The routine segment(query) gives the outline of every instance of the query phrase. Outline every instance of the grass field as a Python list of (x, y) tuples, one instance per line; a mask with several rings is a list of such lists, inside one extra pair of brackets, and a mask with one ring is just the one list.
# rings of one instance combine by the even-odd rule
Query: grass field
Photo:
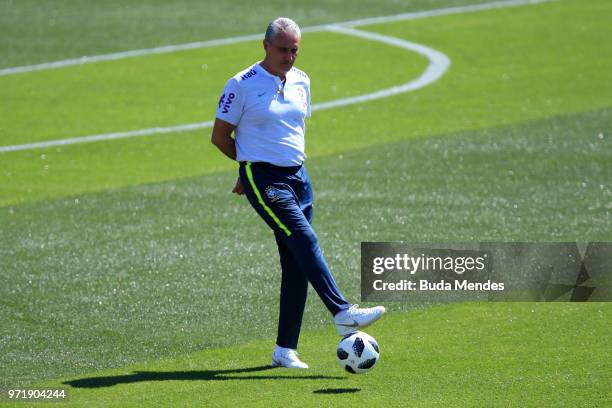
[(69, 397), (63, 406), (257, 406), (342, 406), (348, 404), (402, 407), (408, 404), (418, 406), (548, 406), (606, 406), (609, 402), (609, 366), (600, 357), (610, 357), (609, 346), (599, 338), (609, 334), (610, 308), (599, 304), (521, 304), (466, 304), (435, 307), (410, 313), (393, 314), (375, 329), (378, 341), (386, 346), (381, 351), (383, 358), (374, 372), (359, 376), (346, 376), (334, 360), (335, 343), (328, 341), (336, 335), (330, 329), (310, 330), (304, 334), (301, 355), (312, 362), (310, 371), (274, 370), (262, 356), (269, 354), (269, 341), (252, 341), (234, 347), (218, 348), (194, 353), (175, 359), (135, 365), (124, 369), (102, 371), (95, 374), (42, 383), (41, 386), (68, 388)]
[[(267, 367), (276, 330), (279, 276), (274, 240), (244, 199), (230, 195), (237, 167), (209, 144), (210, 129), (0, 153), (0, 334), (0, 389), (23, 387), (60, 387), (69, 390), (68, 406), (312, 406), (341, 406), (358, 402), (378, 406), (606, 406), (612, 404), (610, 304), (473, 303), (431, 306), (391, 303), (389, 316), (368, 331), (381, 343), (382, 361), (371, 374), (348, 377), (333, 360), (336, 342), (327, 313), (312, 291), (307, 307), (299, 351), (312, 369), (299, 373)], [(359, 244), (363, 241), (612, 241), (612, 48), (611, 3), (605, 0), (560, 0), (539, 4), (460, 13), (357, 27), (365, 30), (426, 45), (447, 55), (452, 65), (440, 80), (420, 90), (370, 102), (316, 112), (308, 123), (307, 149), (316, 198), (315, 227), (338, 283), (353, 301), (359, 296)], [(218, 95), (226, 78), (262, 56), (259, 41), (248, 42), (0, 76), (0, 146), (4, 146), (213, 120)], [(228, 14), (227, 6), (182, 0), (174, 9), (155, 3), (0, 2), (0, 69), (87, 55), (257, 33), (277, 14), (291, 15), (304, 26), (412, 11), (479, 3), (475, 1), (365, 2), (353, 9), (345, 1), (312, 3), (296, 9), (284, 3), (266, 2), (258, 13), (241, 12), (228, 24), (211, 24)], [(392, 46), (331, 32), (304, 33), (298, 65), (312, 77), (314, 104), (371, 92), (412, 80), (428, 66), (426, 58)]]

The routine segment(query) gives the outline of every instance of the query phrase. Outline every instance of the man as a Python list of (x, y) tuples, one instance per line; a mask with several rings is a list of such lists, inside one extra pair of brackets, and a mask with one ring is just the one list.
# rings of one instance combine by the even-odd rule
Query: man
[(277, 18), (268, 26), (263, 43), (265, 59), (250, 66), (229, 79), (220, 98), (211, 140), (224, 154), (240, 163), (239, 176), (232, 191), (238, 195), (246, 194), (248, 201), (274, 232), (279, 252), (282, 272), (278, 334), (271, 365), (292, 368), (309, 368), (298, 356), (297, 347), (309, 281), (334, 318), (338, 334), (345, 335), (373, 323), (385, 312), (384, 307), (362, 308), (349, 304), (339, 289), (326, 263), (311, 225), (313, 214), (313, 195), (307, 171), (303, 164), (306, 157), (304, 149), (305, 117), (310, 116), (310, 81), (307, 75), (293, 66), (300, 48), (300, 28), (289, 18)]

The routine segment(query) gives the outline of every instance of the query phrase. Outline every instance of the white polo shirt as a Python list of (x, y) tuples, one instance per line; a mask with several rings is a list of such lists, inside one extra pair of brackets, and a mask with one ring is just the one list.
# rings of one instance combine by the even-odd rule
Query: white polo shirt
[(235, 139), (238, 161), (265, 162), (284, 167), (299, 165), (305, 160), (305, 117), (310, 116), (310, 80), (305, 73), (294, 67), (286, 74), (286, 81), (284, 87), (280, 78), (269, 73), (258, 62), (229, 79), (219, 100), (216, 117), (236, 126)]

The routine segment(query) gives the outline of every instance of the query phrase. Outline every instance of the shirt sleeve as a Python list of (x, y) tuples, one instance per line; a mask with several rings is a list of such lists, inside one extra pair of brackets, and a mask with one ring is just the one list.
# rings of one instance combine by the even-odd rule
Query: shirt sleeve
[(233, 125), (237, 126), (243, 113), (244, 97), (241, 92), (240, 87), (236, 79), (232, 78), (227, 82), (219, 101), (216, 117)]

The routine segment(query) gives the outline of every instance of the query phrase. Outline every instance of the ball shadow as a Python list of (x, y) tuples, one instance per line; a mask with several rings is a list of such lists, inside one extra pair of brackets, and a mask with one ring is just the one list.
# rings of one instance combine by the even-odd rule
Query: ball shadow
[(359, 392), (362, 390), (359, 388), (328, 388), (324, 389), (321, 389), (313, 391), (313, 393), (318, 394), (335, 394), (354, 393)]

